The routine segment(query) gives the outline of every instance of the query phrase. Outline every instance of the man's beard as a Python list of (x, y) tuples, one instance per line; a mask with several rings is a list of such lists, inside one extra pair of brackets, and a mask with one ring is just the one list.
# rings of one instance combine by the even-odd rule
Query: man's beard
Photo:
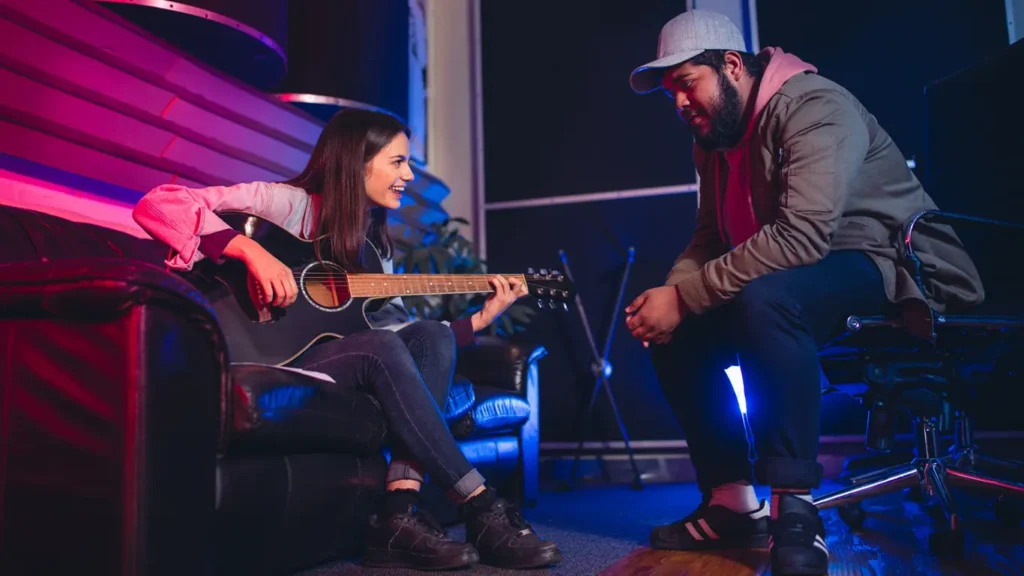
[(701, 136), (694, 134), (696, 143), (706, 150), (725, 149), (733, 147), (739, 140), (743, 132), (741, 124), (743, 115), (742, 104), (738, 90), (725, 78), (724, 74), (719, 73), (719, 94), (708, 110), (708, 119), (709, 129), (707, 135)]

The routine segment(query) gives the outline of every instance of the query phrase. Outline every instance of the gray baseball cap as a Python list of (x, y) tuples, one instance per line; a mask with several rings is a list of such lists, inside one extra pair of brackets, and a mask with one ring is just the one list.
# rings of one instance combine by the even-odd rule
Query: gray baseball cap
[(635, 69), (630, 76), (630, 85), (635, 92), (641, 94), (652, 92), (661, 86), (661, 76), (666, 69), (679, 65), (707, 50), (725, 50), (746, 51), (745, 40), (735, 24), (726, 15), (708, 10), (694, 9), (677, 16), (664, 25), (659, 35), (657, 59)]

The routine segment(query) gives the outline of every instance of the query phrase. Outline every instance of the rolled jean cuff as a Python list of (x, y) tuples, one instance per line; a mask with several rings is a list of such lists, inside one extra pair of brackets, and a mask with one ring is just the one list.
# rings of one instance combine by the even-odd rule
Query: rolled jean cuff
[(387, 469), (386, 478), (386, 483), (403, 480), (412, 480), (422, 483), (426, 480), (423, 475), (418, 469), (408, 462), (392, 460)]
[(464, 476), (452, 487), (450, 492), (452, 496), (461, 501), (466, 499), (478, 489), (485, 484), (485, 478), (474, 468)]
[(757, 478), (761, 483), (769, 485), (774, 488), (806, 490), (818, 488), (823, 474), (823, 467), (815, 460), (807, 460), (791, 458), (769, 458), (759, 457), (756, 463)]

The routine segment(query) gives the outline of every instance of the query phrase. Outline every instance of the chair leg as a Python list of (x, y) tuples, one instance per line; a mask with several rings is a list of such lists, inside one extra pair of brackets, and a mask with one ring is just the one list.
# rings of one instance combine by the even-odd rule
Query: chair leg
[(898, 491), (918, 484), (921, 480), (920, 472), (916, 466), (908, 465), (902, 467), (885, 477), (869, 482), (862, 483), (815, 499), (815, 505), (819, 510), (856, 502), (875, 496)]
[(893, 466), (852, 476), (848, 479), (851, 484), (856, 485), (873, 482), (877, 480), (883, 479), (898, 473), (908, 468), (908, 464), (906, 462)]
[(948, 489), (946, 479), (950, 469), (946, 468), (941, 464), (937, 462), (929, 462), (925, 467), (925, 482), (930, 494), (934, 497), (944, 513), (949, 524), (949, 530), (957, 530), (959, 523), (959, 516), (956, 505)]
[(1024, 484), (999, 479), (969, 471), (962, 470), (954, 468), (948, 468), (946, 474), (950, 484), (961, 488), (982, 490), (998, 494), (1003, 494), (1012, 495), (1020, 498), (1024, 498)]
[(989, 471), (993, 473), (1003, 473), (1019, 477), (1024, 476), (1024, 462), (1012, 460), (1006, 460), (982, 455), (974, 453), (975, 468), (984, 471)]

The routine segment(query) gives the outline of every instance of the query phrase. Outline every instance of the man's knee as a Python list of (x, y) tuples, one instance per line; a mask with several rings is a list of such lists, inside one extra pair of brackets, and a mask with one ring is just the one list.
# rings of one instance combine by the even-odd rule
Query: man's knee
[(743, 288), (735, 300), (734, 307), (734, 319), (737, 324), (737, 329), (748, 329), (760, 322), (783, 315), (796, 318), (800, 313), (800, 307), (789, 292), (784, 275), (779, 273), (773, 273), (755, 279)]

